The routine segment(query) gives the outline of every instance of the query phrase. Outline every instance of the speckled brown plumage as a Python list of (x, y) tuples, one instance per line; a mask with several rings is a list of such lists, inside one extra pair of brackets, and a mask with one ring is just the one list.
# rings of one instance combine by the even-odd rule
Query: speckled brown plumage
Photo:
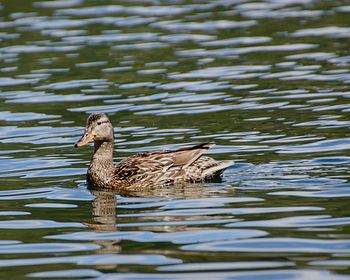
[(214, 145), (206, 143), (190, 147), (183, 148), (173, 151), (165, 151), (145, 152), (134, 155), (124, 159), (117, 163), (113, 164), (114, 137), (113, 128), (107, 116), (103, 113), (91, 114), (88, 119), (85, 134), (75, 145), (77, 147), (84, 145), (93, 140), (94, 142), (94, 154), (88, 169), (87, 178), (91, 185), (103, 188), (134, 191), (146, 188), (158, 187), (163, 185), (184, 183), (189, 182), (200, 182), (208, 180), (219, 175), (234, 162), (218, 162), (211, 158), (201, 155), (207, 150)]

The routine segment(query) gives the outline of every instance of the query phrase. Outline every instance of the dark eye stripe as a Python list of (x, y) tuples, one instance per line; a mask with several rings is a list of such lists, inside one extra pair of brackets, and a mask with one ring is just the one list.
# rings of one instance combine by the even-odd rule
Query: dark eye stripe
[(99, 125), (101, 125), (103, 123), (108, 123), (108, 121), (101, 121), (96, 123)]

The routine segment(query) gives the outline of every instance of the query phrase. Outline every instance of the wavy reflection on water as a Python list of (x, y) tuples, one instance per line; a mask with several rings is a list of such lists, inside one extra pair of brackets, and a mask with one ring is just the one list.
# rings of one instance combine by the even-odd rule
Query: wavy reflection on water
[[(18, 0), (0, 3), (0, 102), (2, 106), (0, 112), (0, 179), (1, 183), (0, 240), (0, 278), (9, 279), (28, 277), (36, 278), (157, 279), (209, 278), (214, 279), (268, 278), (283, 279), (347, 279), (349, 272), (349, 142), (349, 19), (350, 7), (346, 1), (229, 1), (108, 1), (96, 3), (81, 0), (27, 1)], [(115, 127), (117, 160), (135, 153), (149, 150), (170, 149), (202, 142), (214, 142), (218, 144), (208, 153), (219, 160), (235, 160), (236, 164), (226, 171), (221, 182), (176, 186), (131, 193), (122, 193), (88, 189), (84, 177), (91, 154), (91, 149), (73, 150), (73, 144), (82, 132), (86, 114), (96, 111), (109, 113)]]

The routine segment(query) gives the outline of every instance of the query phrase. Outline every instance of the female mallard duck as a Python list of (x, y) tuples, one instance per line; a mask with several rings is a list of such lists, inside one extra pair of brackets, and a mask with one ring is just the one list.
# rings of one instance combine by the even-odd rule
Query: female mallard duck
[(200, 182), (208, 180), (220, 175), (225, 169), (233, 164), (233, 162), (218, 162), (209, 157), (201, 156), (204, 152), (214, 145), (212, 144), (202, 144), (190, 147), (183, 148), (173, 151), (166, 151), (144, 152), (126, 158), (115, 164), (113, 162), (114, 138), (114, 132), (113, 127), (106, 114), (100, 113), (94, 113), (88, 117), (84, 135), (75, 143), (75, 147), (87, 145), (90, 141), (94, 141), (94, 153), (87, 172), (87, 179), (93, 186), (121, 190), (138, 190), (149, 187), (189, 182)]

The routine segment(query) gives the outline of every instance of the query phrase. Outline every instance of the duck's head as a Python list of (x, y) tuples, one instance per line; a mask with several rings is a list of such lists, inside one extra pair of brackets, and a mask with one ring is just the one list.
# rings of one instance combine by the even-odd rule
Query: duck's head
[(99, 141), (103, 142), (108, 141), (114, 141), (114, 134), (113, 127), (111, 123), (106, 114), (102, 113), (93, 113), (88, 117), (87, 121), (84, 135), (76, 142), (74, 146), (77, 147), (83, 146), (88, 144), (89, 142), (94, 141), (94, 142)]

